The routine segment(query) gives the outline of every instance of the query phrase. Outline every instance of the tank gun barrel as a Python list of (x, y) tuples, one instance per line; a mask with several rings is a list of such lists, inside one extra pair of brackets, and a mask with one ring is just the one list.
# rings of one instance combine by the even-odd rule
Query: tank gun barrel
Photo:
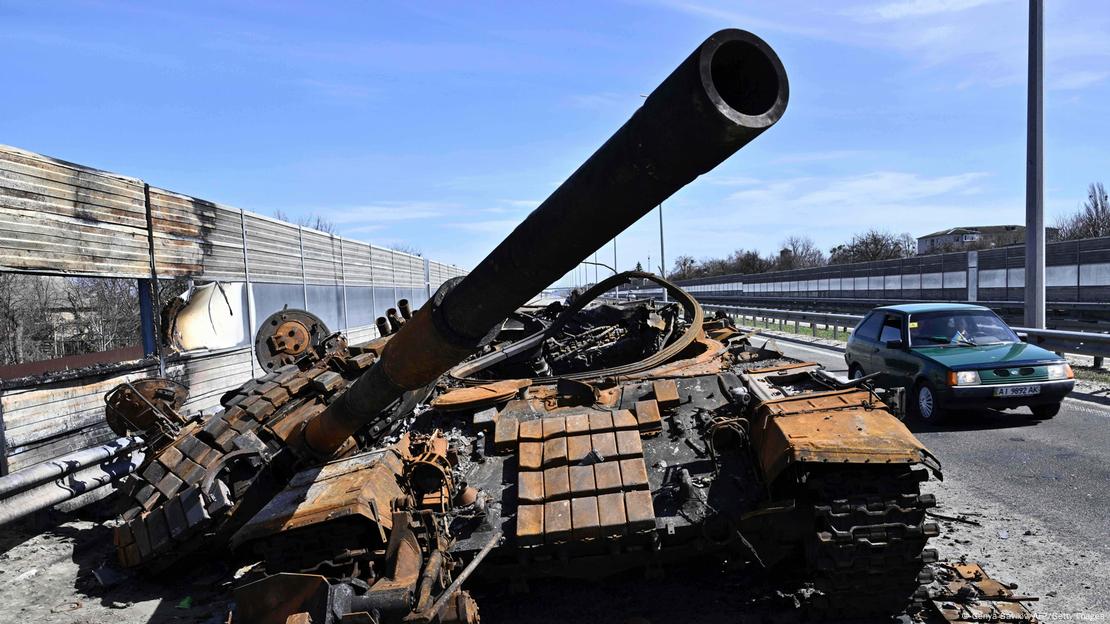
[(507, 316), (688, 183), (717, 166), (780, 119), (788, 102), (788, 81), (780, 59), (763, 40), (744, 30), (730, 29), (717, 32), (700, 45), (647, 98), (629, 120), (464, 278), (446, 283), (387, 343), (379, 360), (324, 412), (306, 424), (303, 437), (309, 449), (324, 456), (333, 453), (347, 438), (408, 391), (426, 386), (477, 350)]

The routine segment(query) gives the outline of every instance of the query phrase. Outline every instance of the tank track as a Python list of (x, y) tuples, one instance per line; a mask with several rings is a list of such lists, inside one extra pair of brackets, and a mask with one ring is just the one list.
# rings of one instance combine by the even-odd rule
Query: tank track
[(804, 475), (803, 491), (813, 522), (813, 532), (805, 543), (805, 559), (813, 591), (806, 604), (824, 617), (846, 619), (893, 615), (922, 604), (928, 596), (924, 586), (933, 580), (927, 564), (937, 561), (937, 551), (925, 548), (927, 540), (940, 534), (938, 524), (926, 521), (926, 510), (936, 505), (935, 496), (920, 493), (920, 483), (928, 478), (928, 471), (907, 466), (858, 466), (816, 468)]
[[(374, 361), (373, 353), (353, 355), (343, 350), (312, 363), (290, 364), (248, 383), (221, 398), (223, 410), (183, 428), (170, 444), (151, 453), (124, 488), (136, 505), (124, 513), (113, 535), (120, 563), (126, 567), (143, 567), (157, 572), (207, 544), (223, 541), (247, 518), (237, 518), (236, 510), (260, 508), (271, 497), (283, 478), (292, 475), (296, 460), (286, 443), (303, 422), (319, 413)], [(379, 429), (387, 423), (374, 423)]]

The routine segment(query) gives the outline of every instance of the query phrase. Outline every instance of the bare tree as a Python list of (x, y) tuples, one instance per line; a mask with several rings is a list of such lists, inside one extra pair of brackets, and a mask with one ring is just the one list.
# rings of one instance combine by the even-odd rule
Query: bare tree
[(334, 223), (318, 215), (310, 215), (293, 218), (281, 210), (276, 210), (274, 214), (275, 218), (282, 221), (303, 227), (313, 229), (330, 234), (336, 234), (336, 227)]
[(884, 230), (871, 229), (865, 232), (854, 235), (848, 243), (837, 246), (830, 250), (829, 259), (829, 264), (842, 264), (858, 262), (904, 258), (914, 256), (916, 249), (916, 240), (908, 233), (896, 235)]
[(0, 275), (0, 364), (15, 364), (58, 356), (52, 310), (59, 300), (56, 283), (59, 278), (43, 276), (6, 273)]
[(691, 256), (685, 255), (681, 255), (676, 258), (670, 275), (671, 279), (688, 279), (696, 276), (697, 261)]
[(71, 339), (79, 342), (79, 352), (90, 352), (110, 350), (137, 344), (139, 339), (138, 282), (131, 279), (99, 278), (69, 278), (66, 291), (66, 310), (72, 318)]
[(1102, 183), (1091, 183), (1088, 188), (1088, 199), (1082, 204), (1077, 212), (1071, 215), (1059, 217), (1056, 222), (1059, 240), (1073, 240), (1077, 239), (1110, 236), (1110, 200)]
[(817, 267), (825, 265), (827, 261), (824, 253), (811, 238), (804, 236), (789, 236), (780, 245), (781, 252), (775, 267), (781, 270)]
[(413, 245), (405, 243), (396, 243), (387, 246), (392, 250), (420, 257), (423, 257), (423, 252), (417, 247)]
[(729, 265), (727, 273), (752, 274), (761, 273), (771, 270), (774, 265), (773, 260), (760, 254), (754, 250), (750, 250), (738, 249), (730, 255), (728, 261)]

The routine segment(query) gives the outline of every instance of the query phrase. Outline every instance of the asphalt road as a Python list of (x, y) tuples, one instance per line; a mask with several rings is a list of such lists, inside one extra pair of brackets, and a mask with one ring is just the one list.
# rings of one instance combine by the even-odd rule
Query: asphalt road
[[(1022, 591), (1043, 597), (1037, 609), (1047, 621), (1076, 618), (1060, 614), (1080, 612), (1110, 621), (1110, 515), (1110, 406), (1092, 396), (1075, 394), (1065, 400), (1062, 411), (1051, 421), (1035, 421), (1025, 409), (1005, 412), (987, 410), (961, 416), (943, 427), (927, 427), (908, 421), (911, 430), (942, 460), (945, 482), (932, 485), (940, 503), (939, 513), (967, 518), (980, 526), (964, 522), (942, 522), (945, 534), (935, 542), (943, 557), (966, 555), (983, 559), (1004, 575), (1024, 579)], [(779, 340), (778, 344), (787, 356), (818, 362), (836, 373), (847, 370), (841, 352)]]

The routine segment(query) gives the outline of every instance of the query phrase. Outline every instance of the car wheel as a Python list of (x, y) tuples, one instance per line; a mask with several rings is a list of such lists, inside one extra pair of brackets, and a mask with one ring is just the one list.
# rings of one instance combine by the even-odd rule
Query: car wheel
[(849, 368), (849, 379), (854, 380), (858, 379), (864, 376), (864, 372), (862, 368), (857, 364), (852, 364)]
[(911, 407), (916, 418), (924, 423), (935, 425), (944, 421), (944, 412), (937, 403), (937, 398), (932, 386), (928, 382), (922, 381), (916, 385), (912, 394), (912, 402)]
[(1031, 406), (1031, 410), (1034, 418), (1040, 420), (1046, 420), (1055, 417), (1061, 409), (1061, 405), (1059, 402), (1054, 404)]

